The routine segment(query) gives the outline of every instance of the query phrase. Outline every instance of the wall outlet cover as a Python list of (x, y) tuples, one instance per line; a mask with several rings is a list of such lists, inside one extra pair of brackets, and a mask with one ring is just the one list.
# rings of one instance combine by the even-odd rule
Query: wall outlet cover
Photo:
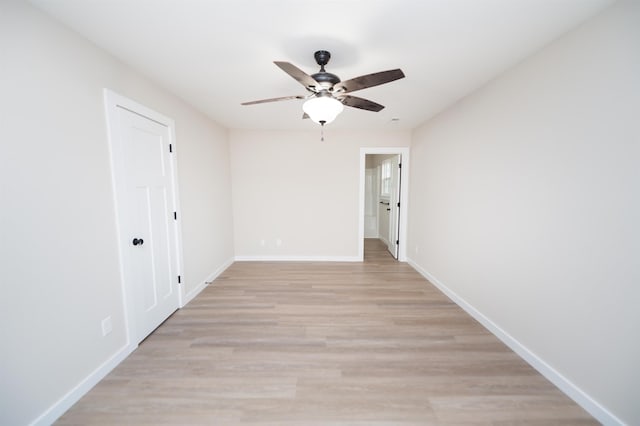
[(101, 324), (102, 328), (102, 332), (103, 336), (106, 336), (111, 333), (113, 329), (111, 316), (109, 316), (104, 319), (103, 319)]

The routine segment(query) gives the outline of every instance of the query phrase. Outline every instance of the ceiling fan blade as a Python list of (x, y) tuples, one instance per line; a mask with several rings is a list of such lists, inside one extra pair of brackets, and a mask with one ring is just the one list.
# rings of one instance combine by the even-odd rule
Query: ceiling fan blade
[(287, 62), (274, 61), (274, 65), (275, 64), (301, 84), (308, 90), (315, 91), (318, 86), (318, 82), (309, 75), (292, 64)]
[(310, 117), (306, 112), (304, 113), (303, 114), (302, 119), (310, 119)]
[(405, 76), (401, 69), (395, 69), (361, 76), (338, 83), (334, 87), (334, 92), (339, 92), (344, 93), (351, 92), (379, 85), (391, 82), (405, 77)]
[(347, 95), (346, 96), (338, 98), (344, 105), (360, 109), (377, 112), (385, 108), (384, 106), (363, 98)]
[(289, 96), (274, 98), (265, 99), (247, 102), (241, 103), (241, 105), (251, 105), (264, 103), (280, 101), (286, 100), (297, 99), (304, 99), (307, 97), (298, 95), (296, 96)]

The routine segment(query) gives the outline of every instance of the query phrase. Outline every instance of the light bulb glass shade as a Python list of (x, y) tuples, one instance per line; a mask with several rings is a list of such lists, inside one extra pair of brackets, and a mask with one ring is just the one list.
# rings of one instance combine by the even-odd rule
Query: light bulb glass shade
[(311, 120), (319, 124), (322, 122), (326, 124), (330, 123), (342, 112), (344, 108), (342, 103), (336, 99), (330, 96), (317, 96), (306, 101), (303, 105), (303, 111), (309, 116)]

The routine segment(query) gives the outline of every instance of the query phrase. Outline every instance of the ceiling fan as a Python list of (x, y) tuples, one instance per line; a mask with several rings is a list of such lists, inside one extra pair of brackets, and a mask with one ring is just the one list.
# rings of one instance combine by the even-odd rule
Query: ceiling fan
[(342, 110), (344, 105), (364, 110), (377, 112), (382, 110), (384, 106), (369, 100), (347, 94), (355, 91), (391, 82), (406, 77), (401, 69), (396, 69), (369, 74), (343, 81), (336, 75), (328, 72), (324, 69), (331, 57), (330, 51), (320, 50), (314, 53), (315, 59), (320, 68), (319, 72), (309, 75), (289, 62), (273, 61), (276, 65), (304, 86), (309, 93), (305, 95), (289, 96), (245, 102), (241, 105), (249, 105), (295, 99), (305, 99), (306, 101), (303, 106), (303, 118), (308, 118), (323, 126), (333, 121)]

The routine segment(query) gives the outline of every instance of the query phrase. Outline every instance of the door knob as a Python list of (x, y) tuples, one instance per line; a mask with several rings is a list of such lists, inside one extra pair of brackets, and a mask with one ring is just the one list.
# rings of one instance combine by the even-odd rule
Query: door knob
[(143, 245), (144, 241), (143, 239), (134, 238), (132, 242), (133, 245), (135, 246), (139, 245)]

